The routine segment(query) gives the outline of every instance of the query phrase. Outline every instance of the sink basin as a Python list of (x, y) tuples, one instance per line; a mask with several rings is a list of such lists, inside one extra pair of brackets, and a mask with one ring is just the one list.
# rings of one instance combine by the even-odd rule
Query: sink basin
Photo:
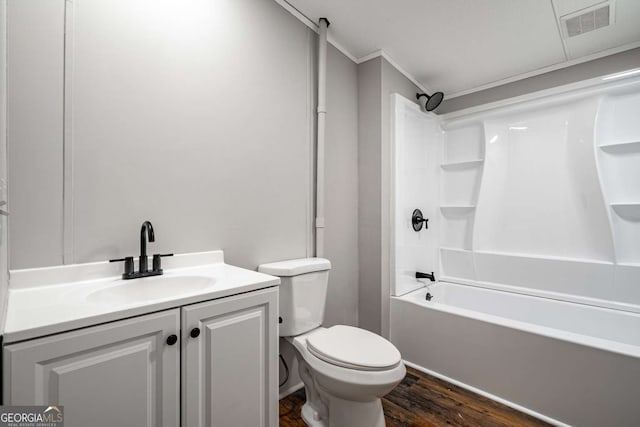
[(216, 281), (214, 278), (202, 276), (155, 276), (151, 277), (119, 281), (117, 284), (97, 290), (89, 294), (87, 300), (95, 302), (102, 302), (119, 303), (141, 301), (145, 301), (168, 298), (184, 294), (189, 294), (213, 286)]

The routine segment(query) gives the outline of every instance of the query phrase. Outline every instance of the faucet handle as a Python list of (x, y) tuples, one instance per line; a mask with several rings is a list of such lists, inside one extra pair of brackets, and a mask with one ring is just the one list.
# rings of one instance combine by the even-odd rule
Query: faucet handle
[(166, 257), (173, 256), (173, 252), (169, 254), (154, 254), (153, 256), (153, 260), (152, 264), (154, 273), (155, 272), (160, 272), (162, 271), (161, 264), (161, 259), (162, 257)]
[(124, 262), (124, 270), (123, 277), (127, 276), (131, 276), (134, 272), (134, 260), (132, 256), (129, 256), (124, 258), (118, 259), (112, 259), (108, 261), (111, 262)]

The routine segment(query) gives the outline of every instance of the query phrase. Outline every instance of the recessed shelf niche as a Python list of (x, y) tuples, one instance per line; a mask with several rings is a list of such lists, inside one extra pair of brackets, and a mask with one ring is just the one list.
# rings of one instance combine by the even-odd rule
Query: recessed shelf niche
[(441, 246), (440, 256), (441, 264), (441, 276), (446, 277), (453, 277), (471, 280), (475, 278), (472, 249), (472, 240), (475, 210), (480, 184), (484, 162), (485, 142), (483, 124), (476, 122), (448, 129), (444, 132), (440, 178)]
[(465, 166), (452, 169), (441, 169), (441, 195), (440, 199), (441, 205), (474, 205), (478, 194), (482, 168), (482, 163), (467, 163)]
[(445, 130), (443, 144), (443, 166), (482, 161), (484, 158), (484, 130), (481, 123), (475, 123), (473, 124)]
[[(636, 113), (640, 110), (640, 93), (629, 94), (606, 97), (601, 104), (597, 130), (598, 158), (605, 196), (609, 204), (617, 264), (624, 265), (626, 270), (637, 270), (637, 280), (640, 280), (640, 122)], [(630, 275), (627, 271), (624, 276)]]
[(441, 244), (446, 247), (465, 249), (471, 250), (471, 241), (473, 222), (473, 209), (441, 209), (442, 215), (442, 229)]

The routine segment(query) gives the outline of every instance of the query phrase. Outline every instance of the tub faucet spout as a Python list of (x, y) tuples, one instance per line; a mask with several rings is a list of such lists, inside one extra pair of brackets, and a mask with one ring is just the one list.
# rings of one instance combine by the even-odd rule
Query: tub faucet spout
[(435, 282), (435, 277), (434, 272), (428, 273), (416, 272), (415, 276), (417, 280), (418, 279), (428, 279), (433, 282)]

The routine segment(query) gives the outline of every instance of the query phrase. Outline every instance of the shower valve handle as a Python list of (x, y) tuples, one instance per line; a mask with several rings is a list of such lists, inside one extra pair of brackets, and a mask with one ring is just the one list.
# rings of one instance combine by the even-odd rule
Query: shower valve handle
[(413, 211), (412, 218), (412, 224), (414, 231), (419, 232), (422, 228), (424, 223), (424, 228), (428, 230), (428, 219), (424, 218), (422, 213), (420, 209), (416, 209)]

